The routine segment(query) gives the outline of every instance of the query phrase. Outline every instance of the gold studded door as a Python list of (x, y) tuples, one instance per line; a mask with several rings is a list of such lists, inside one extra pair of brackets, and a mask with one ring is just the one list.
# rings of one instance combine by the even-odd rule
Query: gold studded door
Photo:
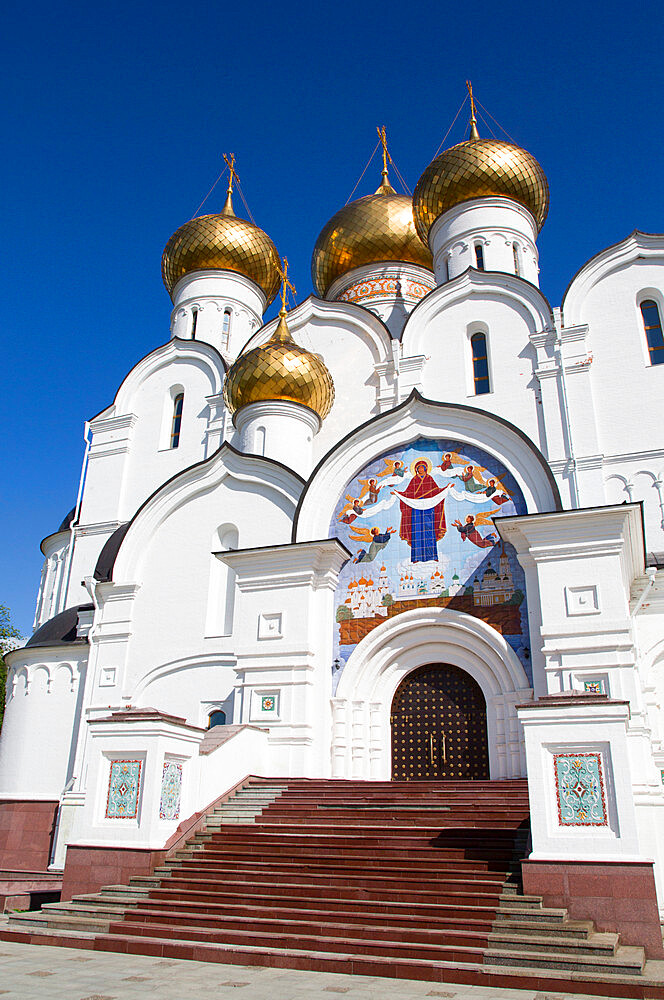
[(391, 714), (392, 754), (392, 780), (485, 779), (489, 777), (489, 765), (485, 699), (479, 686), (469, 674), (453, 665), (433, 664), (416, 669), (405, 678), (394, 695)]

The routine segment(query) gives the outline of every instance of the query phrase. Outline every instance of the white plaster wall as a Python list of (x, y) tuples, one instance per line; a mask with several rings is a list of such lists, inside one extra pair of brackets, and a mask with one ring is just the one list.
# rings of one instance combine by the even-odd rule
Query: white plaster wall
[[(228, 637), (218, 636), (206, 638), (206, 624), (213, 551), (220, 547), (214, 535), (221, 524), (236, 525), (238, 532), (238, 543), (241, 548), (286, 543), (290, 538), (294, 502), (266, 491), (257, 483), (227, 481), (203, 490), (167, 515), (145, 544), (141, 541), (135, 567), (135, 581), (138, 586), (132, 609), (131, 636), (129, 640), (123, 686), (130, 693), (142, 677), (159, 665), (204, 654), (226, 654), (232, 646)], [(179, 688), (180, 680), (174, 674), (173, 683)]]
[(33, 628), (37, 628), (64, 608), (66, 580), (69, 558), (69, 545), (71, 534), (69, 529), (56, 533), (43, 540), (42, 548), (45, 558), (42, 569), (38, 594)]
[[(380, 377), (377, 368), (391, 360), (393, 348), (387, 328), (367, 310), (355, 305), (309, 298), (289, 314), (287, 320), (292, 337), (299, 345), (321, 356), (329, 370), (335, 386), (335, 402), (313, 442), (313, 465), (340, 439), (379, 410)], [(247, 349), (264, 344), (276, 327), (275, 319), (255, 335), (247, 345)], [(392, 394), (389, 405), (395, 405), (399, 400)]]
[(575, 322), (587, 323), (589, 327), (588, 345), (592, 355), (591, 374), (601, 449), (605, 455), (623, 455), (627, 458), (637, 453), (662, 448), (661, 423), (661, 400), (664, 393), (664, 365), (654, 366), (650, 364), (639, 303), (642, 298), (657, 298), (664, 324), (664, 269), (661, 263), (638, 259), (609, 273), (593, 285), (574, 310)]
[(58, 799), (70, 777), (81, 708), (78, 687), (84, 677), (87, 658), (87, 644), (64, 650), (58, 647), (20, 650), (10, 656), (5, 715), (0, 737), (0, 796), (19, 797), (30, 799)]
[[(421, 391), (427, 398), (478, 407), (499, 415), (520, 427), (546, 455), (547, 444), (539, 396), (539, 384), (535, 376), (536, 352), (529, 339), (538, 327), (527, 304), (502, 296), (497, 289), (475, 290), (472, 295), (447, 300), (441, 295), (439, 308), (434, 297), (444, 292), (444, 287), (431, 295), (423, 326), (415, 321), (419, 310), (414, 312), (403, 333), (403, 354), (422, 353), (426, 355), (421, 382)], [(491, 392), (480, 395), (475, 394), (473, 380), (471, 337), (474, 332), (484, 332), (487, 339)], [(418, 308), (423, 309), (426, 300)]]

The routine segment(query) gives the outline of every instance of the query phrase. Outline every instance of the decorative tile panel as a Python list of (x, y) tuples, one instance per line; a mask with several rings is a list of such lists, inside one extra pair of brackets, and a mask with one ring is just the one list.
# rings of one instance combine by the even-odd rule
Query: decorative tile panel
[(270, 695), (263, 695), (261, 698), (261, 711), (266, 712), (274, 712), (276, 707), (276, 700), (274, 696)]
[(159, 818), (163, 820), (179, 820), (183, 767), (182, 763), (174, 761), (165, 760), (163, 764), (159, 814)]
[(114, 760), (111, 761), (105, 817), (111, 819), (135, 819), (137, 815), (143, 760)]
[(604, 684), (603, 680), (588, 680), (584, 682), (584, 691), (591, 693), (598, 694), (605, 694)]
[(553, 755), (559, 825), (564, 826), (608, 826), (601, 753), (560, 753)]
[(662, 785), (664, 785), (664, 770), (663, 768), (660, 772), (661, 780)]

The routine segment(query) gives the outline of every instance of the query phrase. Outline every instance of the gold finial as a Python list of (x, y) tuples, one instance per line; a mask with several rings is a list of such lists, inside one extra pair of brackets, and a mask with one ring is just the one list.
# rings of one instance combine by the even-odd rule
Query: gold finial
[(469, 94), (471, 111), (470, 124), (470, 132), (469, 139), (474, 140), (480, 138), (477, 126), (476, 112), (472, 86), (472, 82), (467, 79), (466, 84)]
[(388, 177), (388, 162), (393, 163), (387, 147), (386, 131), (385, 126), (377, 127), (377, 131), (382, 148), (383, 165), (382, 174), (382, 180), (380, 185), (375, 194), (395, 194), (396, 192), (389, 182)]
[(235, 154), (231, 153), (229, 158), (224, 152), (223, 158), (229, 169), (229, 180), (227, 190), (227, 197), (223, 208), (221, 214), (235, 216), (232, 204), (232, 193), (234, 180), (240, 181), (234, 166), (235, 162)]
[(283, 260), (283, 266), (276, 265), (282, 280), (282, 288), (281, 292), (282, 304), (279, 314), (279, 322), (274, 334), (270, 339), (274, 341), (286, 342), (292, 340), (285, 318), (287, 314), (286, 300), (289, 289), (295, 295), (296, 289), (288, 277), (288, 260), (284, 255)]

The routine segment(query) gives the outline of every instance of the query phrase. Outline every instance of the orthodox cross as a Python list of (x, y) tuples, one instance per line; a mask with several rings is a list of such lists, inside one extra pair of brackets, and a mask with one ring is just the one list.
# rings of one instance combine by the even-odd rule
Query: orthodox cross
[(295, 297), (296, 290), (288, 277), (288, 260), (284, 255), (283, 262), (283, 267), (277, 266), (277, 268), (282, 280), (282, 310), (285, 314), (286, 310), (286, 299), (289, 288)]
[(223, 158), (229, 169), (229, 180), (227, 192), (230, 195), (232, 192), (234, 180), (240, 181), (239, 177), (234, 167), (235, 161), (235, 156), (232, 152), (229, 158), (224, 152)]
[(466, 84), (470, 100), (471, 113), (470, 122), (471, 129), (469, 139), (479, 139), (479, 134), (477, 128), (476, 110), (472, 86), (472, 82), (467, 79)]
[(377, 127), (377, 132), (382, 146), (383, 164), (383, 174), (387, 174), (387, 163), (392, 163), (392, 159), (387, 148), (386, 131), (385, 126)]

